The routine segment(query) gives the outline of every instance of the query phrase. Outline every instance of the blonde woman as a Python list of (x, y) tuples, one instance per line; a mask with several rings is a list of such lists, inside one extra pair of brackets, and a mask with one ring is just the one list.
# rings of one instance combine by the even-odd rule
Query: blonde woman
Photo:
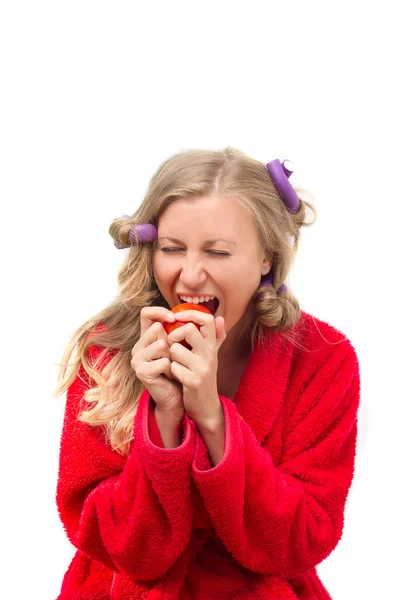
[[(80, 326), (65, 349), (56, 394), (67, 391), (57, 488), (57, 507), (67, 535), (77, 550), (64, 578), (58, 600), (199, 599), (330, 599), (315, 569), (334, 549), (342, 536), (345, 505), (354, 470), (360, 388), (358, 357), (348, 338), (328, 324), (304, 312), (284, 282), (293, 264), (301, 228), (306, 225), (306, 208), (316, 211), (289, 182), (291, 171), (287, 163), (275, 160), (265, 165), (234, 148), (219, 151), (193, 150), (177, 153), (162, 164), (151, 179), (146, 195), (137, 212), (113, 220), (109, 230), (117, 248), (129, 248), (118, 277), (120, 294), (112, 304)], [(203, 303), (210, 311), (186, 310), (181, 316), (170, 311), (183, 302)], [(168, 334), (164, 326), (166, 322), (181, 324)], [(73, 350), (76, 358), (68, 375), (66, 371)]]

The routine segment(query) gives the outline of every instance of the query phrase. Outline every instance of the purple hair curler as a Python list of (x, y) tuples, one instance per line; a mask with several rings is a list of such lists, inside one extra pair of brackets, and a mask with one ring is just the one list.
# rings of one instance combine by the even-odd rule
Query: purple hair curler
[[(129, 240), (131, 241), (131, 245), (135, 245), (141, 242), (150, 242), (154, 241), (157, 237), (157, 231), (156, 227), (152, 224), (140, 224), (134, 226), (130, 228), (129, 233)], [(114, 245), (119, 249), (129, 248), (131, 246), (122, 244), (114, 240)], [(120, 219), (121, 218), (129, 219), (132, 218), (128, 215), (121, 215)]]
[[(266, 275), (261, 278), (261, 281), (259, 287), (260, 288), (268, 286), (273, 286), (273, 271), (271, 268), (271, 271)], [(277, 291), (277, 295), (287, 291), (287, 286), (283, 283)]]
[(299, 210), (300, 202), (296, 192), (290, 183), (288, 178), (293, 174), (293, 169), (290, 169), (285, 166), (285, 162), (289, 163), (290, 166), (292, 163), (286, 159), (281, 163), (279, 159), (276, 159), (266, 164), (266, 168), (270, 175), (288, 210), (293, 213), (295, 213)]

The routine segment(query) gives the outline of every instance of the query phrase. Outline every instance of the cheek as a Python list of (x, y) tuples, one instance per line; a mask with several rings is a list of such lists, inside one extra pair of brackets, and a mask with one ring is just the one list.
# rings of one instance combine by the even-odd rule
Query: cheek
[(240, 289), (240, 283), (245, 277), (245, 275), (240, 276), (236, 270), (226, 269), (219, 269), (215, 274), (215, 280), (221, 290), (229, 296), (233, 297), (232, 296), (233, 292), (235, 297), (237, 296), (238, 289)]
[(164, 257), (155, 256), (153, 260), (153, 270), (154, 278), (159, 288), (168, 285), (171, 279), (175, 277), (175, 271), (173, 265), (171, 265), (170, 261), (164, 259)]
[(167, 265), (163, 255), (156, 251), (153, 255), (153, 262), (152, 264), (153, 268), (153, 272), (159, 276), (164, 272)]
[(173, 277), (175, 271), (174, 270), (170, 265), (164, 263), (164, 264), (160, 261), (157, 266), (154, 267), (154, 273), (157, 278), (158, 279), (162, 281), (166, 282), (172, 277)]

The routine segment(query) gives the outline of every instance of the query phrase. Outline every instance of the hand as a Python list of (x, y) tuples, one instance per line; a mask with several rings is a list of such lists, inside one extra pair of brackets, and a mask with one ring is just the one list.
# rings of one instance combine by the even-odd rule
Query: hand
[[(205, 424), (220, 416), (221, 406), (218, 394), (217, 384), (218, 354), (219, 349), (226, 337), (223, 317), (216, 317), (194, 310), (189, 310), (175, 315), (179, 322), (192, 321), (176, 329), (168, 335), (168, 343), (170, 347), (171, 359), (171, 374), (183, 385), (183, 404), (187, 414), (198, 425)], [(185, 340), (193, 347), (190, 351), (178, 342)], [(201, 325), (199, 331), (194, 323)]]
[(168, 312), (167, 308), (150, 306), (142, 309), (140, 314), (141, 322), (141, 337), (133, 347), (131, 365), (138, 378), (144, 385), (157, 405), (157, 409), (161, 412), (167, 412), (178, 418), (184, 416), (183, 395), (182, 385), (172, 378), (169, 345), (167, 341), (167, 334), (162, 324), (166, 319)]

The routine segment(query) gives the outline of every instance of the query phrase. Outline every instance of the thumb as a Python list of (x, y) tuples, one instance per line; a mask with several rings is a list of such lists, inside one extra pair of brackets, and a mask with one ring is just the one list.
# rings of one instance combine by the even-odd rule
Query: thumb
[(215, 319), (216, 331), (216, 337), (218, 348), (223, 343), (226, 338), (225, 324), (224, 317), (220, 316), (219, 316)]

